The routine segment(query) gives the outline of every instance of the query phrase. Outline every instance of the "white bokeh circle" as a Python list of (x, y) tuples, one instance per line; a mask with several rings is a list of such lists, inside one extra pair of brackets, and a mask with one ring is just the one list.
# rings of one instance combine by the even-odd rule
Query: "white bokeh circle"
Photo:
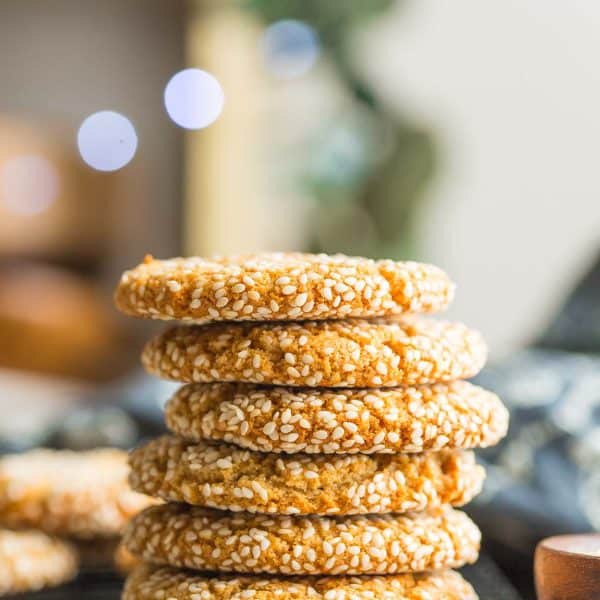
[(170, 79), (165, 88), (164, 97), (166, 111), (171, 119), (182, 128), (195, 130), (204, 128), (212, 124), (221, 114), (224, 104), (224, 93), (218, 80), (208, 72), (197, 68), (189, 68), (178, 72)]
[(85, 119), (79, 129), (77, 139), (79, 151), (84, 161), (92, 168), (102, 171), (115, 171), (127, 165), (134, 157), (137, 149), (138, 139), (134, 126), (128, 118), (121, 114), (113, 111), (106, 110), (92, 114)]

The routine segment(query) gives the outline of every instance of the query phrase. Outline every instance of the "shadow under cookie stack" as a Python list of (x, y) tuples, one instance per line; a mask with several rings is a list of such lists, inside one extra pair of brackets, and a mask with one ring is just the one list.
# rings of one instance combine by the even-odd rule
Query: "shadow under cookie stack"
[(157, 376), (185, 383), (166, 405), (166, 423), (172, 434), (150, 442), (130, 456), (133, 489), (168, 501), (144, 511), (132, 521), (125, 534), (126, 547), (144, 562), (125, 583), (124, 600), (191, 600), (317, 598), (328, 600), (367, 598), (470, 600), (477, 597), (469, 584), (453, 569), (477, 560), (481, 534), (470, 518), (453, 507), (465, 504), (479, 492), (485, 475), (470, 449), (497, 443), (506, 432), (508, 415), (498, 397), (463, 380), (476, 374), (486, 361), (486, 347), (479, 334), (460, 324), (433, 320), (417, 314), (443, 310), (452, 299), (453, 285), (441, 270), (429, 265), (310, 254), (268, 254), (207, 260), (194, 258), (160, 261), (149, 258), (123, 276), (115, 294), (118, 308), (137, 317), (184, 321), (147, 343), (142, 359), (147, 370)]

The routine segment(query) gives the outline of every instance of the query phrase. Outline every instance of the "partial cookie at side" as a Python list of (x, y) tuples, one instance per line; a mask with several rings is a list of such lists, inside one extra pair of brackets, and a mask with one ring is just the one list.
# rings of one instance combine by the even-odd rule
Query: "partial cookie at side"
[(78, 567), (75, 551), (66, 543), (50, 537), (40, 532), (29, 531), (25, 532), (17, 532), (6, 530), (0, 530), (0, 595), (10, 594), (37, 590), (67, 582), (76, 576)]
[(202, 326), (172, 327), (146, 344), (141, 361), (149, 373), (172, 380), (186, 382), (210, 382), (229, 381), (315, 387), (373, 387), (426, 384), (472, 377), (481, 369), (486, 359), (487, 350), (481, 335), (461, 324), (416, 317), (403, 317), (398, 319), (350, 320), (297, 323), (231, 323)]
[(425, 514), (336, 517), (295, 517), (222, 512), (179, 504), (168, 504), (147, 509), (134, 518), (126, 530), (123, 541), (134, 555), (150, 563), (221, 572), (291, 574), (389, 574), (425, 571), (459, 567), (477, 560), (481, 533), (466, 514), (452, 509), (440, 509)]
[(167, 500), (237, 512), (244, 511), (255, 513), (342, 515), (409, 512), (434, 508), (447, 504), (459, 506), (469, 501), (480, 491), (484, 478), (484, 469), (476, 464), (473, 453), (464, 451), (442, 451), (438, 453), (417, 454), (328, 456), (299, 454), (292, 456), (251, 452), (227, 444), (211, 445), (204, 442), (190, 444), (176, 438), (164, 436), (134, 451), (130, 459), (131, 467), (130, 483), (137, 491)]
[(212, 321), (240, 321), (298, 320), (381, 316), (412, 312), (435, 312), (443, 309), (452, 301), (454, 286), (443, 271), (435, 266), (413, 262), (399, 262), (335, 255), (292, 253), (264, 253), (254, 255), (208, 258), (193, 257), (156, 260), (149, 256), (139, 265), (123, 274), (115, 292), (115, 303), (120, 310), (132, 316), (168, 320), (185, 320), (201, 324)]
[(355, 600), (360, 598), (376, 600), (477, 600), (477, 596), (470, 584), (454, 571), (443, 571), (435, 573), (406, 574), (389, 576), (264, 578), (259, 576), (230, 576), (222, 575), (208, 576), (181, 569), (145, 565), (138, 568), (126, 581), (122, 600), (155, 600), (162, 598), (173, 600), (238, 600), (248, 598), (259, 598), (263, 600)]
[(322, 389), (269, 387), (252, 384), (221, 383), (207, 384), (192, 384), (181, 387), (167, 403), (165, 416), (167, 425), (175, 434), (191, 441), (210, 440), (230, 442), (245, 448), (265, 452), (342, 454), (365, 453), (411, 453), (448, 448), (476, 448), (494, 445), (505, 436), (508, 425), (508, 412), (496, 395), (464, 381), (430, 385), (383, 389)]
[(99, 537), (110, 538), (119, 535), (130, 518), (144, 508), (156, 502), (152, 499), (132, 491), (127, 481), (129, 470), (126, 451), (112, 449), (101, 449), (84, 452), (63, 451), (39, 449), (20, 454), (6, 455), (0, 458), (0, 524), (13, 529), (33, 528), (62, 536), (86, 539)]

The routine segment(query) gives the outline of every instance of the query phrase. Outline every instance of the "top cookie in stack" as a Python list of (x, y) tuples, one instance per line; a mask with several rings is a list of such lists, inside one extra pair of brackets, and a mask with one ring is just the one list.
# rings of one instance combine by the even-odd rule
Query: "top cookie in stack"
[[(133, 453), (131, 481), (135, 489), (175, 503), (148, 510), (133, 521), (125, 537), (129, 550), (151, 564), (139, 570), (126, 585), (125, 599), (144, 599), (158, 593), (189, 600), (194, 590), (210, 590), (216, 600), (243, 591), (246, 598), (270, 590), (265, 598), (293, 597), (293, 587), (309, 590), (308, 597), (345, 598), (359, 584), (348, 576), (363, 575), (360, 585), (380, 587), (381, 597), (416, 598), (472, 598), (475, 594), (457, 574), (426, 573), (460, 566), (477, 558), (480, 533), (467, 516), (450, 507), (465, 504), (480, 490), (484, 474), (467, 449), (496, 443), (505, 433), (508, 414), (496, 396), (461, 380), (477, 373), (486, 360), (486, 346), (479, 334), (460, 324), (429, 320), (416, 314), (443, 310), (452, 299), (454, 286), (440, 269), (427, 265), (336, 256), (278, 253), (206, 260), (197, 258), (156, 261), (148, 257), (143, 264), (123, 275), (115, 295), (118, 308), (135, 316), (188, 322), (187, 326), (174, 326), (148, 343), (141, 358), (149, 373), (185, 383), (167, 405), (167, 425), (177, 436), (158, 439)], [(176, 570), (182, 568), (240, 574), (270, 573), (269, 580), (209, 578)], [(323, 589), (318, 575), (334, 576)], [(296, 580), (280, 579), (292, 573)]]
[(196, 257), (155, 260), (149, 255), (137, 268), (124, 273), (116, 291), (115, 300), (119, 309), (129, 315), (156, 319), (189, 321), (198, 324), (216, 321), (269, 321), (339, 319), (350, 317), (371, 317), (396, 315), (408, 312), (435, 312), (443, 309), (452, 301), (454, 286), (442, 270), (434, 266), (411, 262), (380, 261), (336, 255), (292, 253), (271, 253), (206, 259)]

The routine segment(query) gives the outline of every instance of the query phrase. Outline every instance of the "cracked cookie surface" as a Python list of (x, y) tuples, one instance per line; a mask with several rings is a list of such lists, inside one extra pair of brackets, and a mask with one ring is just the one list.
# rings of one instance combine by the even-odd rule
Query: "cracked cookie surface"
[(118, 308), (129, 315), (164, 320), (183, 320), (198, 323), (246, 320), (259, 321), (320, 319), (381, 316), (411, 312), (435, 312), (443, 309), (452, 301), (454, 286), (443, 271), (435, 266), (413, 262), (400, 262), (334, 255), (295, 253), (265, 253), (253, 255), (207, 258), (194, 257), (156, 260), (149, 256), (139, 265), (123, 274), (115, 292), (115, 301)]
[(368, 321), (362, 319), (296, 323), (229, 323), (201, 326), (182, 326), (170, 328), (147, 343), (142, 354), (142, 362), (149, 373), (168, 379), (185, 382), (208, 382), (231, 381), (295, 386), (322, 387), (388, 387), (434, 383), (471, 377), (479, 372), (486, 360), (487, 348), (480, 334), (461, 324), (411, 316)]
[(226, 444), (188, 443), (173, 437), (163, 436), (134, 451), (130, 458), (131, 469), (130, 482), (135, 490), (164, 500), (239, 512), (278, 514), (337, 514), (341, 515), (387, 513), (401, 513), (435, 508), (445, 504), (460, 506), (472, 499), (481, 489), (485, 470), (475, 463), (474, 453), (466, 451), (442, 451), (438, 453), (334, 456), (297, 454), (292, 456), (252, 452)]

